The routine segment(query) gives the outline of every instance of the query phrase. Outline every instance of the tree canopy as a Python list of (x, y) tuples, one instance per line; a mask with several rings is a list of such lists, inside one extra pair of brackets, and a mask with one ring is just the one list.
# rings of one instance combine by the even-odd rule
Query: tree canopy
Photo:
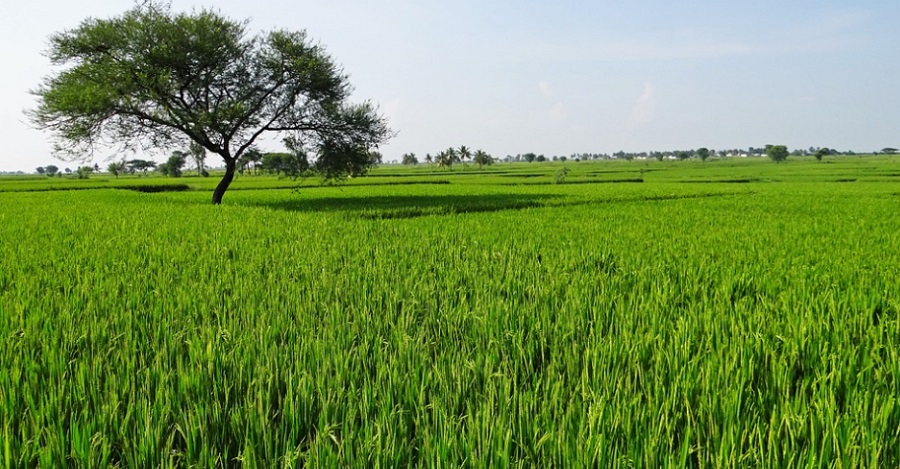
[(479, 149), (474, 153), (473, 160), (480, 168), (485, 165), (489, 165), (493, 164), (493, 158), (483, 150)]
[(779, 163), (785, 161), (789, 155), (788, 148), (784, 145), (766, 145), (765, 150), (768, 157), (774, 161)]
[(700, 160), (705, 161), (710, 157), (711, 153), (709, 149), (704, 147), (700, 147), (702, 148), (697, 149), (695, 153)]
[(402, 159), (401, 163), (404, 165), (414, 165), (418, 164), (418, 160), (416, 157), (415, 153), (406, 153), (402, 155)]
[(316, 162), (309, 167), (329, 178), (362, 173), (373, 164), (372, 149), (393, 136), (384, 119), (371, 103), (350, 104), (352, 89), (345, 74), (321, 46), (309, 40), (305, 32), (279, 30), (253, 35), (248, 34), (247, 22), (234, 21), (208, 9), (187, 13), (173, 13), (168, 6), (150, 1), (144, 3), (113, 19), (87, 19), (74, 29), (55, 34), (50, 38), (49, 59), (62, 70), (47, 77), (33, 93), (38, 97), (38, 107), (29, 113), (33, 124), (53, 134), (55, 152), (61, 159), (82, 160), (99, 146), (120, 145), (128, 149), (186, 148), (192, 141), (222, 158), (227, 171), (213, 194), (213, 203), (219, 203), (232, 180), (239, 159), (264, 133), (297, 141)]

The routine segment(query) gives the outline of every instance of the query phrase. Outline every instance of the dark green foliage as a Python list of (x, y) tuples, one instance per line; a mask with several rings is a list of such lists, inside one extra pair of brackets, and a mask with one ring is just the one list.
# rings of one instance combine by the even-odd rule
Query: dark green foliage
[(157, 164), (153, 161), (137, 159), (126, 161), (127, 171), (132, 174), (138, 171), (145, 173), (149, 170), (156, 168)]
[[(348, 177), (356, 177), (364, 175), (372, 168), (381, 163), (381, 154), (361, 144), (341, 139), (323, 142), (318, 150), (319, 155), (312, 167), (325, 181), (336, 182)], [(302, 165), (305, 161), (302, 156), (294, 152), (297, 156), (296, 160)]]
[(414, 165), (418, 164), (418, 159), (417, 159), (415, 154), (413, 153), (407, 153), (403, 155), (402, 154), (401, 164), (406, 165)]
[(112, 162), (107, 165), (107, 171), (112, 174), (118, 179), (118, 176), (126, 171), (126, 164), (125, 160), (120, 162)]
[[(97, 145), (117, 144), (128, 148), (178, 146), (183, 147), (192, 142), (221, 157), (227, 169), (213, 196), (213, 203), (219, 203), (231, 182), (240, 158), (264, 132), (292, 136), (303, 142), (307, 152), (324, 161), (314, 166), (327, 169), (327, 178), (359, 172), (371, 163), (367, 153), (392, 135), (384, 120), (370, 103), (352, 104), (348, 102), (352, 90), (344, 74), (322, 47), (309, 40), (304, 32), (277, 30), (251, 37), (245, 22), (233, 21), (209, 10), (175, 14), (166, 6), (152, 1), (143, 3), (115, 19), (86, 19), (79, 27), (51, 36), (49, 56), (63, 71), (48, 77), (35, 92), (40, 103), (30, 116), (36, 126), (54, 133), (56, 153), (73, 159), (92, 152)], [(334, 151), (338, 147), (355, 151)], [(340, 161), (326, 161), (337, 155)]]
[(453, 164), (461, 162), (461, 159), (456, 149), (451, 147), (439, 153), (435, 158), (435, 163), (440, 167), (444, 167), (448, 169), (452, 169)]
[(491, 165), (494, 163), (494, 159), (487, 153), (480, 149), (475, 152), (473, 158), (473, 162), (477, 164), (481, 168), (486, 165)]
[(160, 164), (157, 168), (163, 176), (172, 177), (181, 177), (183, 167), (185, 166), (188, 154), (182, 151), (173, 151), (166, 163)]
[(254, 146), (247, 149), (243, 155), (237, 161), (238, 169), (242, 174), (246, 171), (251, 171), (255, 172), (260, 169), (264, 155), (259, 149)]
[(84, 165), (86, 166), (81, 166), (76, 170), (76, 174), (78, 179), (88, 179), (90, 175), (95, 171), (93, 166)]
[(278, 153), (263, 153), (260, 168), (271, 174), (281, 174), (287, 177), (301, 177), (310, 169), (308, 161), (304, 154), (282, 152)]
[(766, 145), (765, 150), (766, 156), (777, 163), (786, 161), (787, 157), (789, 156), (789, 152), (787, 147), (783, 145)]
[(698, 158), (702, 161), (706, 161), (710, 156), (710, 150), (704, 147), (700, 147), (702, 148), (697, 149), (695, 153)]
[(471, 150), (470, 150), (467, 146), (463, 145), (459, 147), (458, 151), (459, 159), (464, 162), (468, 161), (472, 156)]

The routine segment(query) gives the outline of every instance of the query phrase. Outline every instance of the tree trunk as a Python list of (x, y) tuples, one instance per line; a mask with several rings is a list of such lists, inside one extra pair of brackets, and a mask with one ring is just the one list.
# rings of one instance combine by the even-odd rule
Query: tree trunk
[(233, 180), (236, 167), (235, 160), (230, 159), (226, 161), (226, 170), (225, 174), (213, 193), (212, 199), (212, 203), (216, 205), (220, 205), (224, 194)]

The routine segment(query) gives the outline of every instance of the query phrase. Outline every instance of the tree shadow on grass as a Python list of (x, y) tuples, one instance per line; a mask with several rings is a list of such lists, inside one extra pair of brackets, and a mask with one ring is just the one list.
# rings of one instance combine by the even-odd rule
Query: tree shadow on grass
[(445, 215), (527, 209), (546, 206), (547, 202), (562, 196), (550, 194), (508, 194), (462, 195), (452, 194), (448, 195), (403, 195), (381, 196), (338, 197), (299, 199), (259, 202), (254, 205), (280, 210), (300, 212), (345, 212), (351, 215), (357, 215), (363, 218), (376, 219), (412, 218), (433, 215)]

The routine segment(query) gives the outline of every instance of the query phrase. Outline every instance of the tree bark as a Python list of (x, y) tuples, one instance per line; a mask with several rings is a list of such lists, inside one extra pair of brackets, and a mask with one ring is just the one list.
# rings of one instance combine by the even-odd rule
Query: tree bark
[(226, 170), (225, 174), (213, 193), (212, 199), (212, 203), (216, 205), (220, 205), (224, 194), (233, 180), (236, 167), (236, 162), (230, 159), (226, 161)]

